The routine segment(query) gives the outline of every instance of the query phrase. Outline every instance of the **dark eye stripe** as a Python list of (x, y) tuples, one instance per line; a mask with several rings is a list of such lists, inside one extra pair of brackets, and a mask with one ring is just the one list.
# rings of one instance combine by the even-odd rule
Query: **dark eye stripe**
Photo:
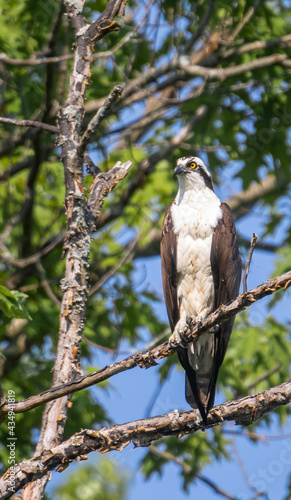
[(196, 172), (198, 171), (201, 176), (204, 180), (206, 185), (209, 189), (213, 190), (213, 185), (211, 177), (207, 175), (203, 168), (199, 166), (198, 165)]

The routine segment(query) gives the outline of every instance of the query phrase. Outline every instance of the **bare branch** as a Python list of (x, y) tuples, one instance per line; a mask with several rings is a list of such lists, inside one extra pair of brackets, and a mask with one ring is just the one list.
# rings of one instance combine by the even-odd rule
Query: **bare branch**
[(261, 2), (261, 0), (256, 0), (253, 6), (249, 8), (249, 9), (245, 15), (242, 20), (237, 26), (232, 34), (230, 38), (231, 41), (235, 40), (235, 39), (244, 27), (249, 21), (255, 12)]
[(183, 472), (188, 475), (193, 477), (193, 479), (198, 479), (206, 484), (216, 493), (221, 496), (230, 500), (236, 500), (236, 497), (235, 497), (224, 490), (211, 480), (205, 476), (199, 473), (193, 473), (193, 469), (189, 464), (167, 451), (163, 451), (158, 448), (154, 445), (151, 445), (148, 447), (151, 452), (157, 456), (162, 458), (168, 461), (172, 461), (173, 462), (181, 467)]
[[(95, 430), (84, 430), (72, 436), (67, 440), (49, 450), (44, 450), (37, 456), (29, 460), (23, 460), (14, 466), (15, 492), (24, 487), (27, 483), (46, 476), (49, 472), (56, 469), (62, 471), (68, 464), (82, 456), (94, 451), (105, 453), (115, 450), (121, 450), (132, 442), (136, 446), (148, 446), (153, 442), (167, 436), (181, 437), (187, 434), (193, 434), (202, 429), (220, 425), (225, 421), (234, 421), (238, 425), (248, 426), (261, 418), (266, 414), (283, 405), (287, 405), (291, 400), (291, 380), (280, 385), (261, 392), (255, 395), (245, 397), (239, 400), (227, 402), (212, 409), (208, 416), (207, 426), (204, 425), (198, 410), (180, 412), (176, 410), (164, 415), (138, 420), (124, 424), (115, 425)], [(10, 472), (9, 468), (0, 481), (0, 495), (3, 500), (9, 498), (12, 494), (10, 490)]]
[(250, 247), (248, 252), (246, 266), (244, 275), (243, 280), (243, 292), (247, 292), (247, 279), (249, 272), (249, 270), (253, 253), (257, 240), (258, 236), (254, 233), (250, 243)]
[(91, 230), (95, 229), (94, 222), (100, 215), (100, 210), (103, 203), (104, 199), (120, 180), (124, 178), (133, 162), (129, 161), (121, 165), (121, 162), (117, 162), (115, 166), (108, 172), (98, 174), (94, 180), (91, 189), (90, 196), (88, 200), (88, 205), (89, 213), (88, 211), (87, 221), (92, 225)]
[[(20, 413), (25, 412), (43, 404), (56, 399), (91, 386), (107, 379), (117, 374), (138, 366), (142, 368), (147, 368), (157, 364), (155, 360), (171, 356), (176, 350), (170, 342), (166, 342), (143, 353), (137, 353), (89, 375), (81, 377), (77, 380), (53, 388), (38, 395), (30, 397), (22, 401), (15, 401), (14, 413)], [(230, 317), (245, 309), (255, 302), (266, 296), (271, 294), (280, 289), (286, 289), (291, 286), (291, 271), (273, 279), (247, 292), (242, 294), (228, 305), (222, 306), (203, 320), (201, 326), (194, 325), (191, 329), (187, 326), (184, 331), (185, 341), (190, 342), (215, 326), (221, 323)], [(0, 416), (8, 412), (8, 405), (4, 402), (1, 407)]]
[(0, 174), (0, 183), (1, 183), (12, 177), (18, 173), (30, 167), (34, 160), (34, 156), (28, 156), (28, 157), (19, 162), (15, 163), (8, 167), (5, 171)]
[(106, 100), (103, 106), (99, 108), (99, 109), (95, 115), (89, 123), (87, 128), (83, 135), (80, 147), (80, 153), (82, 156), (84, 152), (92, 137), (97, 131), (102, 121), (108, 116), (111, 109), (113, 105), (116, 101), (121, 95), (123, 91), (123, 87), (120, 85), (114, 87), (109, 96)]
[(26, 59), (22, 59), (12, 58), (6, 54), (1, 52), (0, 57), (0, 61), (16, 66), (36, 66), (46, 64), (52, 64), (65, 61), (68, 60), (73, 59), (74, 55), (75, 54), (67, 54), (59, 56), (47, 57), (43, 57), (39, 58), (33, 57)]
[(291, 35), (289, 34), (279, 38), (271, 40), (257, 40), (226, 51), (223, 55), (224, 60), (225, 59), (238, 55), (245, 53), (249, 53), (253, 51), (259, 50), (270, 49), (279, 47), (280, 48), (285, 48), (290, 47), (291, 43)]
[(278, 181), (274, 175), (269, 175), (264, 179), (259, 182), (252, 183), (247, 190), (238, 193), (234, 195), (226, 201), (235, 215), (236, 219), (237, 219), (249, 213), (249, 209), (257, 202), (262, 199), (265, 195), (276, 192), (282, 193), (282, 191), (285, 187), (287, 190), (288, 184), (285, 178), (278, 182)]
[(92, 295), (98, 291), (111, 277), (115, 275), (118, 270), (132, 253), (139, 240), (141, 235), (139, 233), (130, 243), (119, 261), (107, 272), (91, 287), (89, 294), (89, 296)]
[(40, 260), (36, 261), (36, 266), (39, 272), (42, 279), (42, 285), (47, 295), (59, 308), (61, 307), (61, 303), (60, 301), (53, 292), (51, 288), (48, 280), (46, 274), (44, 267), (42, 265)]
[(207, 7), (206, 11), (197, 28), (185, 45), (185, 52), (188, 53), (188, 51), (192, 48), (194, 44), (199, 38), (202, 34), (204, 29), (212, 15), (214, 14), (215, 4), (216, 4), (216, 0), (210, 0)]
[(43, 248), (28, 257), (20, 259), (15, 259), (11, 256), (6, 256), (5, 260), (10, 264), (20, 268), (24, 268), (28, 266), (37, 262), (41, 258), (49, 253), (55, 248), (63, 243), (65, 239), (66, 235), (66, 231), (62, 231), (55, 237), (51, 239), (48, 243), (43, 246)]
[[(114, 17), (124, 15), (125, 5), (126, 2), (123, 0), (109, 0), (109, 1), (105, 9), (95, 22), (91, 23), (87, 31), (86, 36), (88, 40), (92, 43), (94, 43), (102, 38), (107, 34), (113, 31), (117, 31), (120, 29), (120, 25), (114, 20)], [(66, 5), (73, 2), (66, 0)]]
[(0, 117), (0, 123), (11, 125), (26, 127), (31, 127), (41, 129), (49, 132), (58, 134), (59, 132), (59, 128), (42, 122), (30, 120), (22, 120), (3, 117)]
[(269, 56), (258, 58), (252, 61), (240, 65), (232, 66), (225, 68), (209, 68), (197, 65), (189, 65), (186, 61), (179, 59), (179, 68), (183, 69), (188, 75), (195, 76), (201, 76), (206, 78), (223, 80), (230, 77), (239, 75), (243, 73), (264, 67), (271, 66), (277, 64), (283, 64), (285, 59), (287, 59), (287, 54), (274, 54)]

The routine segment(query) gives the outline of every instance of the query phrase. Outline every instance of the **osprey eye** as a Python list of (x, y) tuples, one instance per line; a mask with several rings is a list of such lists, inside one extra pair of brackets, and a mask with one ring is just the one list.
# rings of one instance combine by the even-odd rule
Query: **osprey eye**
[(193, 169), (197, 167), (197, 166), (196, 162), (192, 162), (188, 165), (191, 166), (189, 167)]

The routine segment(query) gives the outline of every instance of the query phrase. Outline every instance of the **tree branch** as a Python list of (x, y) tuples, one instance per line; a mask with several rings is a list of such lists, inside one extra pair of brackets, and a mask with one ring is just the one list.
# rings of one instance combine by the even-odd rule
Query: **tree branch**
[(24, 268), (28, 266), (37, 262), (41, 258), (51, 252), (53, 249), (62, 244), (65, 239), (66, 235), (66, 231), (62, 231), (56, 236), (49, 241), (39, 250), (33, 254), (25, 258), (19, 259), (13, 259), (12, 256), (5, 259), (10, 264), (15, 266), (19, 268)]
[(149, 445), (149, 449), (153, 454), (166, 460), (167, 461), (171, 461), (180, 466), (185, 474), (192, 477), (192, 479), (198, 479), (206, 484), (216, 493), (220, 495), (229, 500), (238, 500), (234, 496), (230, 494), (215, 483), (211, 480), (205, 476), (199, 473), (194, 473), (193, 475), (193, 470), (191, 466), (186, 462), (177, 457), (171, 453), (167, 451), (161, 451), (158, 447), (154, 445)]
[(34, 160), (34, 156), (31, 155), (26, 158), (23, 159), (23, 160), (13, 164), (10, 166), (0, 174), (0, 183), (1, 183), (12, 177), (18, 173), (28, 168), (33, 164)]
[(118, 270), (133, 252), (134, 249), (138, 242), (140, 238), (140, 234), (138, 234), (129, 244), (126, 249), (120, 260), (110, 269), (92, 286), (90, 290), (89, 295), (90, 296), (97, 292), (100, 288), (104, 286), (108, 279), (115, 275)]
[[(157, 364), (155, 360), (163, 359), (173, 354), (176, 350), (168, 341), (143, 353), (137, 353), (117, 362), (103, 368), (86, 376), (81, 377), (77, 380), (53, 388), (38, 395), (30, 397), (22, 401), (15, 401), (14, 412), (19, 413), (25, 412), (48, 402), (99, 383), (117, 374), (138, 366), (142, 368), (148, 368)], [(272, 279), (248, 292), (242, 294), (228, 305), (222, 306), (204, 319), (200, 328), (195, 325), (190, 329), (187, 325), (183, 333), (186, 341), (191, 342), (205, 332), (224, 321), (230, 317), (245, 309), (255, 302), (266, 296), (271, 294), (280, 289), (286, 289), (291, 286), (291, 271), (273, 279)], [(8, 413), (8, 404), (4, 401), (1, 407), (0, 416), (0, 421), (2, 415)]]
[(22, 120), (3, 117), (0, 117), (0, 123), (17, 126), (27, 127), (31, 127), (40, 129), (56, 134), (60, 133), (59, 132), (59, 128), (55, 126), (47, 124), (42, 122), (30, 120)]
[(239, 75), (246, 72), (277, 64), (283, 64), (285, 59), (287, 59), (287, 54), (274, 54), (269, 56), (258, 58), (250, 62), (238, 65), (225, 68), (209, 68), (197, 65), (189, 65), (188, 61), (184, 61), (183, 58), (179, 60), (179, 68), (184, 70), (188, 75), (195, 76), (200, 76), (211, 79), (216, 79), (223, 80), (227, 78)]
[[(213, 408), (208, 415), (207, 427), (204, 425), (198, 410), (180, 412), (175, 410), (167, 414), (122, 424), (105, 427), (95, 430), (84, 430), (72, 436), (67, 440), (49, 450), (44, 450), (37, 456), (29, 460), (23, 460), (14, 466), (15, 492), (19, 491), (25, 484), (45, 476), (51, 471), (56, 470), (61, 472), (72, 462), (82, 456), (94, 451), (105, 453), (116, 450), (121, 451), (132, 442), (137, 447), (144, 447), (164, 437), (171, 436), (181, 437), (188, 434), (193, 434), (200, 430), (220, 425), (225, 421), (234, 421), (238, 425), (248, 426), (257, 421), (266, 414), (283, 405), (287, 405), (291, 400), (291, 380), (280, 385), (250, 396), (234, 401), (230, 401)], [(10, 490), (10, 468), (0, 480), (0, 495), (2, 500), (9, 498), (12, 494)]]
[(230, 41), (233, 41), (241, 31), (244, 27), (249, 21), (255, 12), (261, 2), (261, 0), (255, 0), (254, 4), (253, 6), (249, 8), (247, 12), (241, 21), (237, 26), (232, 34), (230, 38)]
[(247, 279), (249, 272), (249, 270), (253, 253), (257, 240), (258, 236), (254, 233), (250, 243), (250, 247), (248, 252), (246, 266), (244, 275), (243, 280), (243, 292), (247, 292)]
[(90, 141), (92, 136), (96, 133), (101, 123), (109, 114), (110, 110), (115, 102), (121, 95), (123, 91), (123, 87), (117, 84), (111, 92), (109, 96), (106, 100), (103, 106), (101, 106), (95, 115), (90, 121), (86, 130), (83, 135), (80, 147), (80, 153), (83, 155), (86, 149), (86, 148)]
[(289, 34), (279, 38), (271, 40), (259, 40), (245, 44), (236, 48), (227, 50), (223, 55), (223, 59), (227, 59), (240, 54), (247, 53), (257, 50), (262, 50), (275, 48), (279, 47), (280, 48), (286, 48), (290, 47), (291, 43), (291, 35)]
[(259, 182), (255, 182), (250, 185), (247, 190), (238, 193), (229, 198), (226, 202), (230, 207), (235, 216), (236, 219), (240, 218), (249, 213), (249, 209), (257, 202), (259, 201), (265, 196), (271, 193), (278, 192), (282, 193), (282, 189), (287, 189), (288, 185), (286, 178), (283, 177), (281, 181), (278, 182), (275, 175), (269, 175)]
[(191, 49), (196, 41), (197, 41), (202, 34), (206, 25), (211, 17), (214, 13), (215, 8), (216, 0), (210, 0), (204, 15), (200, 22), (195, 31), (187, 42), (185, 46), (185, 52), (188, 53)]

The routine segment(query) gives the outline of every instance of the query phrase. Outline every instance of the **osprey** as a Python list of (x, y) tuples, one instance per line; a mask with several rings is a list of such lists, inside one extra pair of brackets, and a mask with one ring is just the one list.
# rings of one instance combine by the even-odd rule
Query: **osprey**
[(226, 203), (222, 203), (213, 190), (212, 178), (201, 158), (192, 156), (178, 159), (174, 174), (178, 179), (179, 187), (177, 195), (166, 211), (163, 227), (161, 243), (161, 256), (163, 288), (167, 311), (172, 332), (170, 340), (185, 348), (178, 351), (179, 360), (186, 373), (186, 401), (194, 408), (198, 408), (205, 424), (207, 424), (207, 414), (214, 404), (215, 388), (219, 369), (224, 359), (234, 322), (234, 316), (210, 331), (200, 335), (198, 339), (187, 345), (183, 345), (183, 331), (190, 318), (196, 318), (197, 324), (222, 304), (226, 304), (235, 299), (239, 292), (241, 277), (241, 261), (234, 222), (230, 209)]

